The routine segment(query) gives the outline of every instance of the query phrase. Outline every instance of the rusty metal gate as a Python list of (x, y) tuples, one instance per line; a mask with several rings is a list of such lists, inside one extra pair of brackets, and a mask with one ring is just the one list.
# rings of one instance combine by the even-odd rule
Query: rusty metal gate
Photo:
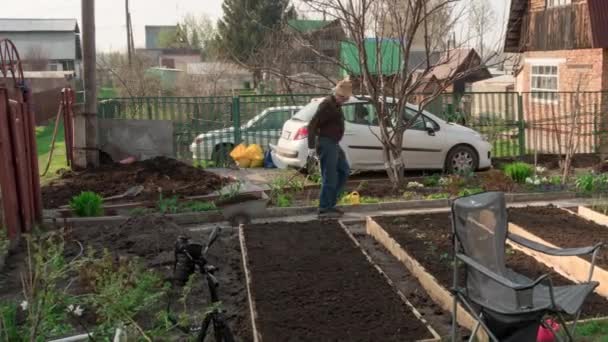
[(34, 117), (30, 107), (30, 95), (24, 81), (22, 66), (17, 49), (10, 40), (0, 40), (0, 187), (4, 215), (2, 224), (6, 227), (10, 239), (18, 239), (22, 233), (30, 232), (36, 223), (42, 219), (42, 205), (35, 134), (35, 126)]

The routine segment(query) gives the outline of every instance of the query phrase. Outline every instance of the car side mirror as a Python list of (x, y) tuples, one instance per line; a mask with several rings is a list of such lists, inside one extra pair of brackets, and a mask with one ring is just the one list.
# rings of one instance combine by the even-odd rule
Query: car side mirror
[(425, 123), (427, 133), (431, 136), (435, 136), (435, 129), (434, 125), (430, 122), (426, 122), (426, 125)]

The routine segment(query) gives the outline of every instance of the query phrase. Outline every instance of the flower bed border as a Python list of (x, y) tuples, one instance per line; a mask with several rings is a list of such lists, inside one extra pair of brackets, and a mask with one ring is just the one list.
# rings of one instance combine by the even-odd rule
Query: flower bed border
[[(426, 209), (449, 208), (449, 200), (445, 199), (443, 200), (421, 200), (389, 202), (374, 204), (348, 205), (339, 207), (346, 212), (356, 212), (361, 213), (379, 211), (394, 211), (414, 209)], [(68, 218), (57, 217), (44, 219), (44, 225), (54, 226), (66, 224), (77, 226), (83, 226), (100, 224), (110, 225), (123, 223), (130, 216), (118, 215), (116, 216), (109, 216), (86, 218), (66, 217)], [(572, 192), (560, 192), (558, 193), (506, 193), (506, 199), (508, 203), (532, 202), (537, 201), (549, 201), (566, 200), (578, 198), (577, 194)], [(186, 225), (190, 224), (219, 223), (226, 221), (220, 211), (209, 211), (207, 212), (201, 212), (174, 214), (169, 214), (166, 216), (173, 219), (176, 223)], [(317, 213), (318, 207), (307, 206), (307, 207), (275, 208), (268, 208), (264, 215), (255, 218), (277, 218), (291, 216), (313, 215)]]
[[(588, 281), (589, 270), (591, 263), (580, 257), (574, 257), (552, 256), (537, 252), (508, 240), (507, 242), (515, 249), (525, 253), (533, 257), (538, 261), (553, 269), (566, 278), (578, 283)], [(601, 284), (594, 291), (604, 297), (608, 298), (608, 271), (595, 264), (592, 280), (597, 281)], [(557, 246), (548, 242), (534, 234), (528, 231), (524, 228), (510, 222), (509, 225), (509, 232), (513, 233), (535, 242), (554, 248), (564, 248), (564, 246)], [(564, 208), (560, 209), (583, 219), (589, 219), (589, 218)], [(592, 220), (597, 223), (599, 222)]]

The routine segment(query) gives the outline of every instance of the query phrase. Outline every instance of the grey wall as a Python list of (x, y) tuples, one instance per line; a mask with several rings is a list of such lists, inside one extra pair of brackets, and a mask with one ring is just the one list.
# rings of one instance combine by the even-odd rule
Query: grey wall
[(40, 49), (49, 60), (73, 60), (77, 59), (76, 44), (76, 34), (73, 32), (0, 32), (0, 39), (5, 38), (12, 40), (18, 50), (22, 60), (27, 60), (28, 54), (32, 49)]
[(134, 156), (141, 160), (152, 158), (158, 156), (173, 156), (173, 125), (171, 121), (151, 120), (131, 120), (109, 119), (99, 119), (99, 141), (100, 149), (110, 155), (114, 161), (118, 161), (130, 156)]

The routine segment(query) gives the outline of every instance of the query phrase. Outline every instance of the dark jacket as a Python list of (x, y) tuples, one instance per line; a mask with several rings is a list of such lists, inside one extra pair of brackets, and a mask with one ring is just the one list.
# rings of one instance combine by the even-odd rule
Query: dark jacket
[(344, 116), (340, 105), (336, 101), (335, 96), (328, 96), (320, 104), (316, 112), (308, 126), (308, 146), (312, 149), (316, 147), (318, 137), (324, 137), (332, 139), (337, 143), (339, 143), (343, 137), (345, 128)]

